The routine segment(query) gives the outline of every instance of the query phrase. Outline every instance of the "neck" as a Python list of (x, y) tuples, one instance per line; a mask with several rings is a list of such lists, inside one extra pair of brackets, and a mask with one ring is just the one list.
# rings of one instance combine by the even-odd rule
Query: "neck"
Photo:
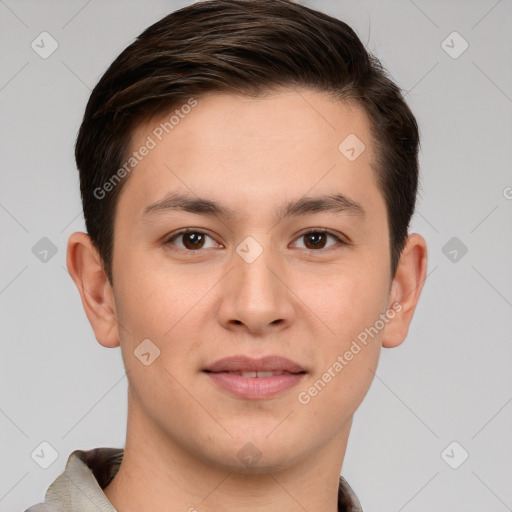
[(345, 454), (350, 426), (337, 438), (326, 443), (321, 450), (317, 450), (290, 466), (284, 460), (280, 465), (256, 467), (244, 471), (240, 468), (221, 464), (215, 465), (184, 449), (182, 445), (164, 434), (129, 404), (127, 436), (122, 463), (114, 479), (103, 491), (118, 512), (133, 512), (143, 510), (181, 510), (191, 512), (213, 512), (218, 510), (244, 512), (274, 511), (285, 512), (337, 512), (339, 477)]

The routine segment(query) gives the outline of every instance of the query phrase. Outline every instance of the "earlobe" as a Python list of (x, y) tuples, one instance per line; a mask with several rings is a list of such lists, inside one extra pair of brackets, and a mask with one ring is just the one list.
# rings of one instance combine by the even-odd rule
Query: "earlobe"
[(427, 266), (427, 246), (425, 240), (418, 234), (414, 233), (409, 236), (402, 252), (399, 264), (391, 287), (389, 309), (394, 309), (396, 313), (393, 319), (387, 324), (382, 340), (382, 347), (391, 348), (400, 345), (405, 339), (426, 278)]
[(98, 342), (105, 347), (115, 347), (120, 345), (117, 322), (114, 297), (110, 284), (101, 264), (101, 259), (97, 250), (87, 233), (75, 232), (69, 237), (67, 249), (67, 267), (70, 275), (78, 289), (86, 315), (92, 327)]

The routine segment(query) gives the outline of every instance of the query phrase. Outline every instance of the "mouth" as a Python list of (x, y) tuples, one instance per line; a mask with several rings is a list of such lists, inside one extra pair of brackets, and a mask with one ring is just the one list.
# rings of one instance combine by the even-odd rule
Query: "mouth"
[[(237, 371), (215, 372), (211, 372), (208, 370), (204, 370), (208, 373), (226, 373), (234, 375), (238, 375), (245, 378), (267, 378), (282, 375), (288, 373), (294, 373), (292, 372), (288, 372), (283, 370), (275, 371)], [(297, 373), (303, 373), (302, 371)]]
[(286, 358), (278, 356), (269, 356), (255, 360), (242, 355), (222, 359), (202, 370), (217, 387), (237, 397), (247, 399), (263, 399), (275, 396), (297, 385), (308, 372), (299, 364)]
[[(203, 370), (208, 372), (215, 373), (223, 372), (240, 374), (242, 373), (249, 374), (251, 373), (262, 374), (261, 377), (269, 377), (273, 375), (262, 375), (271, 372), (273, 373), (284, 372), (296, 374), (299, 373), (306, 373), (306, 370), (298, 363), (283, 357), (275, 355), (271, 355), (257, 359), (241, 355), (228, 357), (218, 360)], [(258, 375), (246, 375), (246, 377), (258, 377)]]

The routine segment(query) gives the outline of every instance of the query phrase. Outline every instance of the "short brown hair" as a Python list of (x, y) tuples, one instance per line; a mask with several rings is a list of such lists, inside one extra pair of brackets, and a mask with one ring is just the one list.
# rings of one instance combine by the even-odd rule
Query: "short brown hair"
[(369, 119), (377, 162), (373, 165), (379, 186), (385, 199), (390, 232), (391, 276), (395, 275), (400, 256), (408, 234), (409, 222), (414, 212), (418, 183), (418, 163), (419, 133), (417, 124), (398, 87), (389, 77), (378, 59), (368, 52), (351, 27), (342, 21), (289, 0), (208, 0), (195, 3), (170, 14), (148, 28), (116, 58), (101, 78), (90, 96), (76, 142), (75, 155), (80, 177), (80, 188), (87, 231), (99, 253), (109, 280), (113, 285), (112, 263), (114, 219), (117, 201), (126, 178), (101, 198), (97, 192), (126, 161), (134, 128), (142, 121), (156, 114), (167, 112), (190, 99), (211, 92), (232, 92), (255, 96), (280, 87), (303, 86), (328, 93), (341, 100), (352, 101), (364, 109)]

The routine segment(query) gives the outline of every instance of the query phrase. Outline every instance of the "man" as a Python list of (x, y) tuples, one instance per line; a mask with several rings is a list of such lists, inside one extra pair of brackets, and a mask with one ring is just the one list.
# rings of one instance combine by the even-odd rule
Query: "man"
[(418, 176), (418, 127), (398, 88), (345, 23), (289, 0), (210, 0), (178, 10), (147, 29), (112, 64), (91, 94), (75, 147), (87, 233), (75, 233), (69, 238), (67, 264), (98, 342), (107, 348), (120, 346), (128, 380), (128, 422), (125, 449), (76, 450), (70, 456), (64, 473), (50, 486), (44, 502), (28, 511), (78, 510), (130, 512), (144, 510), (223, 511), (358, 511), (362, 508), (341, 472), (353, 415), (369, 389), (382, 347), (395, 347), (404, 341), (426, 276), (427, 250), (423, 237), (407, 232), (415, 204)]

